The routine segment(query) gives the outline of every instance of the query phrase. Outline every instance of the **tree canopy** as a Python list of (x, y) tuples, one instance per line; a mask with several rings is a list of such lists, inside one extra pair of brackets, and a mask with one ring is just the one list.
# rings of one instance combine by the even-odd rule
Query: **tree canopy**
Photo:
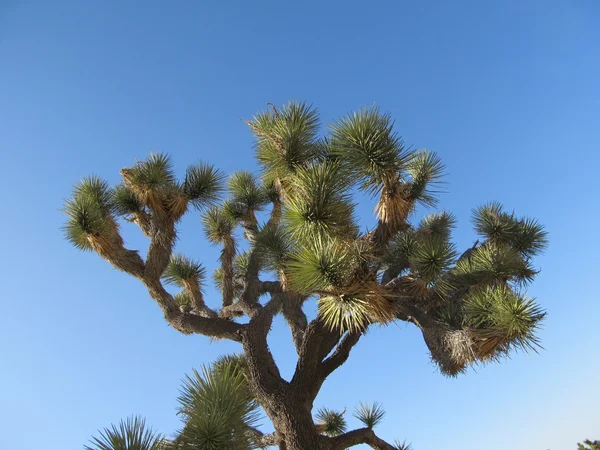
[[(241, 170), (227, 176), (206, 162), (190, 166), (182, 178), (177, 177), (169, 155), (155, 154), (121, 171), (122, 183), (113, 187), (98, 177), (83, 178), (66, 204), (65, 237), (78, 249), (95, 252), (118, 269), (140, 280), (162, 310), (167, 322), (179, 332), (241, 342), (246, 357), (248, 382), (254, 397), (274, 423), (278, 445), (289, 450), (311, 448), (337, 449), (365, 443), (375, 448), (395, 448), (375, 435), (371, 426), (333, 436), (317, 427), (311, 414), (314, 400), (327, 376), (342, 365), (369, 327), (405, 320), (420, 329), (433, 361), (444, 375), (456, 376), (474, 364), (498, 360), (517, 350), (535, 350), (539, 345), (536, 333), (546, 312), (524, 291), (538, 273), (532, 259), (547, 247), (547, 234), (540, 222), (505, 209), (498, 201), (474, 208), (471, 220), (480, 239), (463, 252), (451, 240), (457, 218), (445, 209), (415, 220), (417, 206), (437, 207), (445, 167), (436, 152), (408, 148), (395, 131), (392, 117), (375, 107), (363, 108), (331, 123), (323, 133), (316, 109), (305, 103), (291, 102), (281, 107), (271, 106), (247, 122), (255, 138), (255, 155), (261, 170), (256, 174)], [(173, 252), (179, 222), (186, 213), (199, 210), (207, 240), (221, 247), (220, 266), (211, 277), (222, 294), (220, 301), (205, 298), (204, 288), (209, 280), (203, 263)], [(299, 359), (292, 380), (283, 380), (268, 348), (267, 339), (274, 314), (282, 314), (289, 326)], [(119, 227), (119, 220), (133, 221), (150, 241), (145, 257), (126, 246)], [(358, 191), (374, 198), (373, 227), (367, 230), (359, 228), (356, 207)], [(318, 315), (309, 319), (304, 308), (309, 301), (317, 303)], [(373, 404), (363, 412), (376, 422), (378, 410)], [(172, 294), (164, 285), (172, 286), (179, 291)]]

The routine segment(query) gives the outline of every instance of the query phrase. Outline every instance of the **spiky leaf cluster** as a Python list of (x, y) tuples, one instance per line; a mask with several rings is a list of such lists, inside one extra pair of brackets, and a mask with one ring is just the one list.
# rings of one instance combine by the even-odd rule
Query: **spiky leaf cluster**
[(499, 286), (473, 291), (465, 298), (464, 307), (465, 324), (475, 330), (478, 336), (485, 340), (482, 345), (493, 343), (493, 346), (488, 346), (496, 353), (507, 353), (513, 348), (519, 348), (525, 350), (535, 350), (539, 345), (535, 334), (545, 314), (533, 299), (519, 295), (505, 286)]
[(534, 219), (524, 218), (517, 218), (514, 214), (510, 214), (504, 211), (502, 205), (497, 202), (492, 202), (488, 204), (475, 209), (472, 216), (476, 231), (491, 242), (498, 244), (510, 246), (520, 253), (525, 257), (529, 257), (534, 256), (542, 252), (547, 246), (547, 234), (542, 225)]
[(333, 437), (344, 433), (347, 428), (347, 423), (344, 417), (344, 413), (326, 408), (320, 408), (317, 412), (316, 418), (318, 422), (321, 433)]
[(359, 183), (360, 189), (373, 194), (379, 192), (383, 186), (398, 178), (399, 171), (405, 167), (409, 160), (409, 153), (405, 151), (401, 139), (393, 130), (393, 121), (389, 114), (381, 113), (377, 107), (368, 107), (351, 114), (334, 123), (331, 128), (330, 154), (342, 163), (343, 167), (350, 175), (354, 181)]
[(361, 403), (357, 407), (354, 412), (354, 417), (361, 421), (367, 428), (372, 429), (381, 422), (385, 415), (385, 411), (380, 403), (376, 402), (372, 404), (368, 403)]
[(231, 215), (223, 208), (213, 206), (206, 210), (203, 215), (202, 218), (205, 233), (210, 242), (217, 244), (222, 243), (231, 238), (235, 226), (235, 222)]
[(78, 249), (88, 251), (93, 249), (90, 238), (102, 236), (113, 231), (116, 226), (113, 216), (114, 208), (112, 201), (113, 193), (106, 181), (94, 176), (85, 178), (74, 187), (72, 198), (65, 202), (64, 212), (67, 216), (67, 222), (63, 228), (68, 241)]
[(222, 189), (223, 176), (222, 172), (210, 165), (203, 163), (191, 166), (187, 169), (182, 187), (182, 189), (190, 202), (197, 208), (202, 208), (218, 200)]
[(263, 169), (263, 173), (270, 179), (285, 181), (289, 176), (315, 159), (317, 155), (318, 130), (320, 125), (317, 111), (305, 103), (291, 102), (278, 109), (274, 108), (257, 114), (249, 124), (257, 139), (256, 148), (256, 156)]
[(85, 445), (85, 450), (160, 450), (164, 449), (163, 442), (163, 437), (152, 429), (146, 426), (145, 419), (137, 416), (122, 421), (117, 425), (113, 425), (109, 428), (104, 428), (98, 437), (93, 437), (90, 442), (91, 446)]
[(206, 277), (206, 270), (201, 264), (186, 257), (180, 254), (174, 254), (171, 259), (163, 275), (165, 282), (182, 287), (185, 286), (185, 282), (194, 282), (202, 285)]
[(191, 376), (187, 376), (180, 391), (179, 402), (179, 412), (184, 421), (184, 426), (175, 441), (182, 448), (196, 448), (206, 450), (248, 450), (255, 447), (252, 442), (250, 428), (255, 426), (260, 417), (258, 406), (246, 386), (244, 376), (238, 360), (233, 358), (228, 361), (223, 360), (217, 363), (212, 367), (205, 367), (199, 372), (194, 370)]
[(246, 218), (255, 211), (261, 210), (268, 201), (267, 192), (257, 181), (251, 173), (246, 171), (240, 171), (232, 173), (228, 180), (228, 187), (231, 198), (227, 204), (227, 208), (231, 216), (237, 219)]
[(299, 170), (289, 180), (290, 186), (288, 190), (292, 193), (286, 201), (284, 216), (284, 225), (294, 240), (308, 243), (316, 236), (339, 236), (352, 234), (354, 230), (353, 204), (348, 189), (345, 178), (338, 163), (323, 163)]

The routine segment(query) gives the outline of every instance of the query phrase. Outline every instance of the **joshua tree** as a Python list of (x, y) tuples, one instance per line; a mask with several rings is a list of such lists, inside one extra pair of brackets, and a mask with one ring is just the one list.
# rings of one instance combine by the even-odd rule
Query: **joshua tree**
[[(244, 171), (232, 173), (227, 180), (228, 198), (220, 200), (225, 176), (207, 163), (189, 167), (182, 180), (178, 180), (168, 157), (160, 153), (121, 171), (123, 183), (113, 188), (97, 177), (86, 178), (74, 188), (73, 197), (66, 202), (66, 238), (78, 248), (96, 252), (115, 267), (142, 281), (174, 330), (240, 342), (247, 361), (247, 377), (254, 396), (275, 426), (277, 445), (288, 450), (342, 449), (364, 443), (378, 449), (394, 449), (367, 427), (329, 436), (316, 426), (312, 414), (313, 403), (326, 378), (346, 361), (351, 351), (369, 327), (401, 320), (419, 327), (432, 358), (443, 374), (455, 376), (474, 363), (496, 360), (516, 349), (535, 349), (538, 344), (535, 333), (545, 312), (521, 291), (537, 274), (531, 259), (546, 247), (546, 233), (537, 221), (506, 212), (498, 202), (475, 208), (472, 219), (481, 239), (464, 252), (458, 254), (450, 238), (456, 217), (444, 210), (412, 221), (417, 205), (434, 206), (444, 166), (435, 152), (408, 150), (394, 131), (391, 117), (370, 107), (333, 122), (321, 136), (317, 112), (305, 104), (291, 103), (279, 108), (272, 106), (247, 122), (256, 138), (256, 157), (262, 171), (258, 177)], [(221, 247), (220, 265), (213, 277), (222, 294), (220, 305), (204, 296), (205, 272), (203, 265), (173, 251), (178, 222), (189, 209), (200, 210), (207, 238)], [(282, 314), (289, 326), (298, 358), (292, 380), (283, 380), (266, 341), (274, 315)], [(376, 198), (375, 217), (371, 230), (360, 230), (355, 216), (354, 192), (363, 191)], [(145, 256), (126, 247), (119, 231), (118, 218), (136, 223), (150, 242)], [(303, 308), (307, 302), (317, 302), (318, 316), (308, 319)], [(164, 288), (165, 282), (181, 289), (175, 296)]]

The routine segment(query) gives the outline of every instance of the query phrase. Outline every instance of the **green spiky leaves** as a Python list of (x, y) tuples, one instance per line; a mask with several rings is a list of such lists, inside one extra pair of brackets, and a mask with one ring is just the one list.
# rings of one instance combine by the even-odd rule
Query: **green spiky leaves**
[(347, 424), (344, 416), (344, 412), (340, 412), (326, 408), (320, 408), (317, 413), (316, 417), (318, 424), (319, 431), (324, 434), (331, 437), (337, 436), (343, 434), (347, 428)]
[(444, 273), (449, 269), (454, 262), (456, 256), (456, 252), (454, 246), (446, 240), (436, 237), (429, 237), (419, 241), (409, 258), (410, 265), (415, 275), (426, 283), (433, 283)]
[(488, 243), (475, 249), (468, 258), (463, 259), (457, 263), (454, 272), (461, 284), (470, 285), (488, 285), (503, 284), (507, 282), (512, 282), (520, 284), (525, 284), (531, 282), (537, 273), (528, 260), (523, 258), (521, 254), (513, 248), (505, 245), (500, 245)]
[(399, 172), (409, 161), (408, 154), (404, 149), (400, 138), (393, 130), (393, 122), (390, 115), (381, 113), (377, 107), (368, 107), (349, 115), (334, 123), (331, 127), (331, 136), (330, 151), (332, 156), (340, 160), (354, 181), (358, 182), (361, 189), (367, 192), (376, 193), (392, 178), (397, 178)]
[(424, 235), (440, 238), (445, 240), (449, 240), (453, 228), (455, 228), (456, 222), (455, 216), (451, 213), (444, 211), (440, 212), (434, 213), (423, 218), (419, 224), (418, 228), (418, 232)]
[(253, 212), (261, 209), (268, 201), (267, 193), (263, 187), (259, 185), (256, 179), (250, 172), (244, 171), (240, 171), (232, 173), (228, 180), (228, 188), (232, 199), (228, 202), (228, 209), (231, 215), (236, 218), (248, 218)]
[(407, 167), (407, 171), (410, 176), (411, 180), (409, 184), (409, 199), (419, 202), (426, 206), (435, 206), (437, 202), (436, 195), (441, 191), (439, 190), (440, 180), (444, 174), (445, 168), (440, 158), (436, 153), (426, 150), (422, 150), (412, 154)]
[(285, 226), (294, 239), (303, 242), (307, 242), (318, 236), (331, 236), (348, 235), (354, 233), (353, 208), (351, 198), (347, 190), (346, 179), (340, 169), (339, 163), (327, 163), (300, 170), (290, 180), (290, 190), (293, 194), (288, 199), (284, 213)]
[(361, 402), (356, 409), (354, 413), (354, 417), (361, 421), (367, 428), (372, 429), (381, 422), (385, 415), (385, 411), (380, 403), (376, 402), (372, 404), (366, 403)]
[(222, 190), (223, 175), (222, 172), (207, 164), (199, 163), (199, 164), (188, 167), (182, 187), (182, 189), (190, 202), (197, 208), (201, 208), (217, 201)]
[(185, 425), (176, 440), (184, 448), (199, 448), (209, 450), (248, 450), (254, 448), (249, 431), (255, 425), (259, 418), (259, 410), (246, 385), (244, 375), (237, 360), (224, 360), (212, 367), (205, 367), (199, 372), (194, 370), (191, 376), (187, 376), (184, 381), (179, 399), (179, 412), (183, 417)]
[(163, 279), (169, 284), (184, 287), (186, 283), (197, 283), (201, 285), (204, 281), (206, 277), (206, 269), (199, 263), (179, 254), (174, 254), (171, 259), (163, 275)]
[(211, 207), (203, 214), (202, 219), (205, 233), (210, 242), (217, 244), (222, 243), (226, 240), (231, 238), (235, 225), (235, 221), (227, 211), (223, 208)]
[(494, 350), (507, 353), (511, 348), (516, 347), (525, 350), (535, 350), (539, 345), (535, 334), (545, 313), (533, 300), (525, 296), (521, 296), (504, 286), (498, 286), (472, 291), (465, 300), (464, 313), (467, 324), (475, 329), (478, 336), (484, 339), (482, 344)]
[(136, 416), (120, 422), (119, 425), (113, 425), (100, 431), (100, 436), (92, 438), (90, 442), (92, 446), (85, 446), (85, 450), (161, 450), (163, 447), (163, 437), (152, 429), (146, 426), (145, 419)]
[(538, 254), (545, 250), (547, 246), (547, 233), (539, 222), (533, 219), (526, 218), (518, 219), (515, 215), (504, 212), (502, 205), (497, 202), (493, 202), (475, 209), (473, 212), (472, 218), (477, 232), (492, 242), (511, 246), (526, 257), (530, 257)]
[(278, 109), (274, 107), (270, 110), (258, 114), (248, 123), (257, 138), (256, 151), (257, 158), (268, 178), (284, 180), (299, 168), (305, 166), (317, 156), (317, 148), (319, 120), (317, 111), (305, 103), (291, 102)]
[(348, 283), (357, 263), (356, 258), (347, 244), (335, 239), (325, 239), (316, 237), (310, 245), (301, 248), (291, 256), (286, 272), (290, 279), (290, 284), (296, 291), (310, 293), (316, 290), (323, 290), (340, 288)]
[(116, 227), (113, 216), (114, 207), (112, 203), (113, 192), (107, 183), (99, 178), (92, 176), (84, 179), (74, 188), (72, 198), (65, 202), (64, 212), (68, 217), (67, 222), (63, 228), (67, 240), (78, 249), (88, 251), (94, 249), (90, 239), (111, 233)]

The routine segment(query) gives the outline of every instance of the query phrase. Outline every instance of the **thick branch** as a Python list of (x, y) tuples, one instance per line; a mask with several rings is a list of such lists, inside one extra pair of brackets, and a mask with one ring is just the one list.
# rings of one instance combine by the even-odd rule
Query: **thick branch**
[(377, 436), (372, 429), (366, 428), (361, 428), (348, 432), (336, 437), (329, 438), (329, 441), (331, 450), (340, 450), (362, 444), (368, 444), (371, 448), (379, 450), (396, 450), (396, 447), (393, 446)]
[(284, 296), (282, 311), (284, 317), (290, 328), (297, 353), (300, 354), (300, 350), (304, 339), (304, 332), (307, 326), (307, 318), (302, 308), (303, 303), (305, 298), (296, 294), (290, 293), (286, 293)]
[(334, 352), (326, 359), (322, 363), (319, 369), (319, 378), (323, 380), (339, 367), (345, 363), (349, 356), (350, 352), (359, 340), (362, 334), (361, 332), (348, 332), (338, 345)]
[(319, 316), (309, 323), (304, 332), (304, 338), (300, 350), (295, 372), (293, 377), (291, 383), (298, 394), (307, 397), (312, 402), (318, 393), (320, 384), (317, 376), (319, 365), (335, 346), (341, 337), (339, 332), (330, 330), (322, 321)]

